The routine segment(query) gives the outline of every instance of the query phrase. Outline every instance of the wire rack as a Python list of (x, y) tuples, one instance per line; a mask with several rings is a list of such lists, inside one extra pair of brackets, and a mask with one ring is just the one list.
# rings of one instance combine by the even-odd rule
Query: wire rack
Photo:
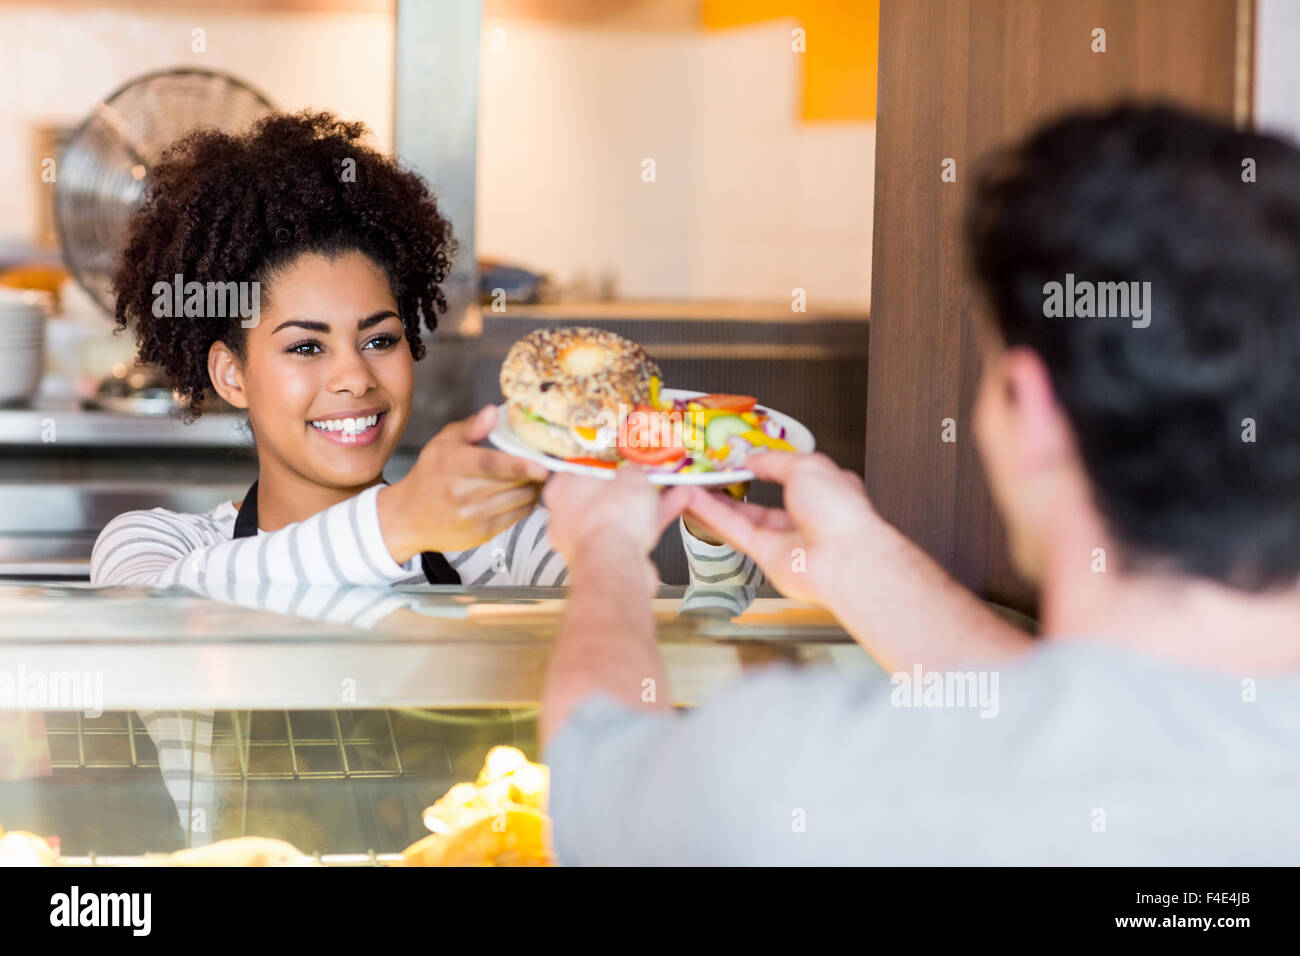
[[(353, 712), (332, 710), (323, 712), (214, 712), (211, 751), (215, 781), (396, 778), (406, 773), (391, 710), (363, 712), (365, 720)], [(76, 712), (47, 714), (47, 732), (53, 770), (102, 770), (159, 769), (157, 748), (138, 712), (106, 713), (94, 719)]]
[[(417, 839), (424, 831), (419, 819), (400, 822), (461, 778), (471, 778), (487, 749), (495, 743), (511, 743), (529, 749), (536, 744), (531, 725), (536, 709), (446, 711), (398, 708), (318, 711), (228, 711), (180, 712), (187, 721), (211, 722), (210, 761), (178, 780), (160, 767), (159, 749), (194, 743), (163, 736), (156, 742), (140, 712), (108, 712), (92, 719), (79, 712), (46, 712), (46, 735), (54, 774), (104, 774), (93, 785), (113, 787), (133, 778), (160, 778), (181, 812), (183, 830), (187, 813), (198, 807), (207, 813), (213, 839), (254, 834), (285, 839), (295, 845), (320, 848), (310, 857), (322, 865), (340, 867), (388, 866), (403, 859), (393, 850)], [(76, 854), (61, 859), (73, 866), (148, 866), (151, 861), (130, 851), (96, 853), (93, 820), (83, 828), (69, 827), (68, 836), (78, 833)], [(311, 786), (322, 781), (378, 783), (334, 797)], [(305, 789), (283, 790), (284, 785), (305, 785)], [(217, 788), (202, 790), (205, 779)]]

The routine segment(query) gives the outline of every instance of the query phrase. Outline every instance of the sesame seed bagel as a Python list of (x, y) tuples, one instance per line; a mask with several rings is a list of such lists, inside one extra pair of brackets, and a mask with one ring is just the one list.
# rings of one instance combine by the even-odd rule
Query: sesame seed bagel
[[(512, 412), (516, 406), (561, 428), (593, 428), (616, 425), (621, 404), (626, 410), (649, 401), (651, 376), (660, 376), (660, 370), (639, 345), (609, 331), (586, 327), (538, 328), (515, 343), (506, 356), (500, 375), (500, 386)], [(515, 431), (523, 440), (529, 440), (526, 432)], [(515, 428), (515, 415), (509, 423)]]
[(507, 403), (507, 421), (511, 429), (519, 439), (542, 452), (562, 458), (585, 457), (608, 461), (618, 461), (620, 456), (616, 447), (604, 448), (594, 448), (582, 445), (570, 429), (532, 418), (519, 404)]

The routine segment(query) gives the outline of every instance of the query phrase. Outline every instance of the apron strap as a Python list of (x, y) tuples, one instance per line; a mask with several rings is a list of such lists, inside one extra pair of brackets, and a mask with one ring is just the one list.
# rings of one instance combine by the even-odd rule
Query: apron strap
[(233, 535), (234, 538), (251, 537), (256, 536), (258, 530), (257, 507), (257, 495), (258, 481), (255, 480), (246, 492), (242, 504), (237, 513)]
[[(427, 551), (421, 553), (421, 567), (427, 581), (432, 584), (445, 584), (460, 585), (462, 582), (458, 572), (452, 567), (443, 554), (437, 552)], [(237, 538), (257, 536), (258, 528), (257, 495), (258, 481), (255, 480), (249, 488), (237, 513), (233, 537)]]

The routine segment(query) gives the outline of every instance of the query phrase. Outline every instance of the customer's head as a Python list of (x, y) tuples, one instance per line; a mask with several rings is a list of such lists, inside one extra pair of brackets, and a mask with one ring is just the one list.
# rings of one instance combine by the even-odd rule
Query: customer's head
[[(202, 129), (175, 144), (151, 172), (144, 204), (134, 217), (115, 282), (117, 325), (134, 327), (142, 361), (161, 365), (196, 417), (209, 388), (248, 413), (262, 469), (272, 463), (323, 486), (347, 488), (375, 480), (396, 447), (410, 417), (414, 362), (425, 355), (419, 326), (435, 327), (453, 247), (450, 227), (422, 179), (366, 145), (366, 127), (322, 113), (271, 114), (240, 136)], [(335, 416), (358, 417), (383, 410), (373, 430), (357, 439), (311, 424)], [(248, 303), (256, 292), (257, 311), (232, 309), (233, 299), (220, 293), (191, 300), (190, 288), (209, 291), (223, 283)]]
[(1108, 571), (1186, 574), (1249, 590), (1295, 585), (1300, 576), (1300, 151), (1286, 142), (1161, 107), (1125, 106), (1104, 112), (1075, 114), (1054, 122), (990, 164), (974, 189), (966, 226), (970, 255), (994, 317), (976, 414), (978, 438), (996, 501), (1007, 522), (1017, 565), (1032, 577), (1041, 571), (1051, 529), (1064, 507), (1093, 516), (1110, 544)]

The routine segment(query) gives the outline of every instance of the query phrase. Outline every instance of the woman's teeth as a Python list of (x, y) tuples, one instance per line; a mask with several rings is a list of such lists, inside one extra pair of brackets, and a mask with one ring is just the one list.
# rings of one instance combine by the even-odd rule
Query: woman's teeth
[(377, 415), (368, 415), (360, 419), (327, 419), (319, 421), (311, 421), (312, 428), (316, 428), (323, 432), (347, 432), (353, 434), (364, 431), (377, 425), (381, 417)]

